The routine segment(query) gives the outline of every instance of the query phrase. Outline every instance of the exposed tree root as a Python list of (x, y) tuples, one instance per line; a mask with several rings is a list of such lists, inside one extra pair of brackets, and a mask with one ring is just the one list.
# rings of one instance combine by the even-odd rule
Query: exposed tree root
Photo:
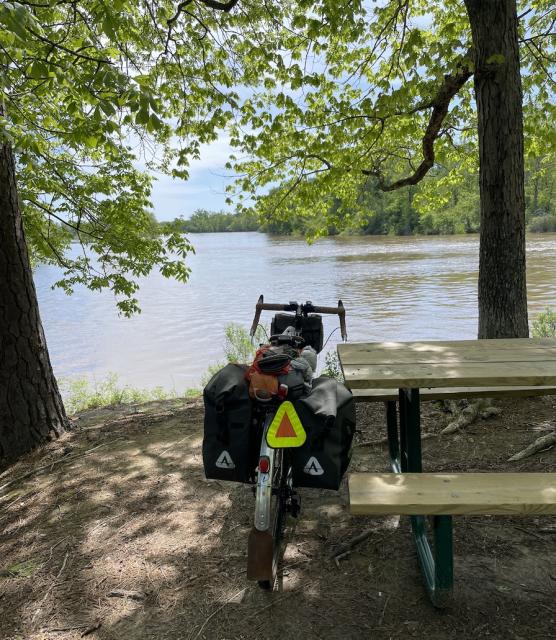
[(515, 454), (508, 459), (508, 461), (518, 461), (530, 456), (542, 450), (556, 446), (556, 430), (550, 433), (540, 437), (524, 449)]
[[(361, 447), (365, 447), (380, 446), (388, 443), (388, 437), (378, 439), (361, 442), (354, 446)], [(433, 438), (438, 436), (440, 434), (434, 433), (423, 433), (421, 436), (421, 440), (425, 440)]]
[(501, 409), (491, 405), (491, 399), (487, 398), (482, 398), (474, 402), (470, 403), (460, 411), (458, 405), (455, 401), (449, 401), (448, 406), (450, 411), (457, 417), (453, 420), (441, 431), (441, 435), (453, 433), (470, 425), (479, 417), (486, 419), (501, 413)]

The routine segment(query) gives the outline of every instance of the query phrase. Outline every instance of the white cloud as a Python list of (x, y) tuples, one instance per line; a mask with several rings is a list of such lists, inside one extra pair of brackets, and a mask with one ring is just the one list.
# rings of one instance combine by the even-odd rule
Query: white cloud
[(160, 173), (156, 175), (157, 180), (154, 184), (152, 197), (155, 214), (159, 220), (169, 220), (181, 215), (188, 217), (197, 209), (204, 208), (211, 210), (227, 209), (226, 200), (226, 187), (234, 181), (230, 171), (225, 169), (225, 165), (232, 151), (229, 134), (221, 134), (218, 139), (209, 144), (202, 145), (200, 151), (200, 159), (192, 161), (188, 169), (190, 178), (186, 181), (172, 178)]

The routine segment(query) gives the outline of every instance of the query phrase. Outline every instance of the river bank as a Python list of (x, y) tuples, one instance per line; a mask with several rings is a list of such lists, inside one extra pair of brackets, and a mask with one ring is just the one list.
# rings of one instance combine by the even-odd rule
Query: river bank
[[(302, 513), (295, 529), (290, 529), (279, 593), (266, 594), (245, 580), (246, 541), (252, 518), (253, 498), (247, 486), (205, 480), (201, 457), (203, 408), (199, 400), (176, 399), (90, 411), (74, 417), (74, 430), (0, 474), (0, 486), (16, 480), (7, 490), (1, 490), (0, 583), (0, 616), (3, 640), (76, 640), (86, 633), (95, 640), (259, 639), (262, 634), (271, 640), (302, 635), (306, 640), (360, 638), (363, 630), (377, 640), (423, 636), (435, 640), (552, 638), (556, 617), (553, 598), (556, 587), (555, 517), (457, 517), (455, 524), (456, 603), (446, 613), (432, 610), (425, 595), (405, 517), (353, 518), (348, 514), (345, 482), (340, 492), (302, 490)], [(542, 452), (519, 462), (508, 462), (508, 457), (554, 426), (555, 396), (528, 399), (495, 401), (502, 413), (449, 437), (436, 435), (451, 417), (431, 403), (423, 403), (423, 430), (433, 436), (424, 441), (424, 466), (430, 470), (556, 471), (556, 449)], [(386, 445), (372, 444), (384, 438), (382, 406), (358, 406), (358, 428), (351, 470), (381, 471), (387, 468)], [(331, 559), (339, 547), (367, 529), (370, 537), (337, 563)]]

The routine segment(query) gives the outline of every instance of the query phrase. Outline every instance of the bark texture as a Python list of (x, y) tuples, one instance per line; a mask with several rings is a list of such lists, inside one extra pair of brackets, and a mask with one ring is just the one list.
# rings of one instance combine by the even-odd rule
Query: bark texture
[(12, 149), (8, 144), (0, 144), (0, 465), (10, 461), (62, 432), (67, 424), (65, 411), (51, 365), (41, 322), (23, 228), (15, 176), (15, 164)]
[(481, 212), (480, 254), (478, 293), (479, 311), (478, 338), (500, 338), (525, 337), (529, 336), (526, 285), (524, 172), (522, 96), (518, 42), (518, 25), (516, 0), (465, 0), (470, 22), (475, 52), (475, 66), (474, 83), (478, 114), (478, 129), (480, 160), (480, 190)]

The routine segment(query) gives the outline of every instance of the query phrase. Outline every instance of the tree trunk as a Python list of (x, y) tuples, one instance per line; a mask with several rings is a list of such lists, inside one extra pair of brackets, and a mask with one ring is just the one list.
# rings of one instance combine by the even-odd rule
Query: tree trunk
[(541, 158), (535, 158), (534, 165), (534, 171), (535, 171), (533, 183), (534, 187), (533, 196), (532, 215), (537, 215), (538, 208), (539, 192), (539, 185), (540, 177), (539, 175), (541, 167)]
[(18, 198), (15, 174), (15, 162), (10, 144), (0, 144), (0, 464), (11, 461), (62, 432), (67, 422), (64, 408), (51, 365), (38, 309), (38, 304), (29, 261)]
[(524, 337), (529, 336), (526, 284), (524, 168), (522, 96), (518, 42), (518, 26), (516, 0), (465, 0), (470, 22), (475, 52), (475, 66), (474, 83), (478, 114), (478, 127), (480, 162), (480, 188), (481, 212), (479, 281), (478, 286), (479, 312), (478, 338), (501, 338)]

